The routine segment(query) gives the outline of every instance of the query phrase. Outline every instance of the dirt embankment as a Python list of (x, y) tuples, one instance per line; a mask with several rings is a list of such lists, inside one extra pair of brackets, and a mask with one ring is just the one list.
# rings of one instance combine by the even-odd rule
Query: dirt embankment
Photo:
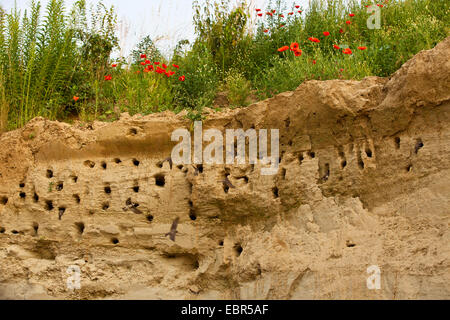
[[(192, 126), (183, 116), (170, 113), (130, 117), (125, 114), (115, 123), (96, 122), (89, 126), (70, 125), (37, 118), (23, 128), (0, 135), (0, 298), (88, 298), (295, 299), (373, 298), (378, 299), (450, 298), (450, 37), (434, 49), (419, 53), (389, 79), (370, 77), (360, 81), (308, 81), (297, 89), (242, 109), (208, 114), (203, 128), (280, 129), (280, 170), (275, 176), (262, 176), (258, 165), (203, 165), (196, 176), (193, 166), (173, 166), (159, 161), (170, 155), (174, 143), (169, 140), (174, 129)], [(70, 292), (67, 287), (67, 267), (77, 265), (81, 272), (81, 289)], [(367, 268), (373, 265), (380, 269), (380, 291), (367, 288)], [(176, 215), (180, 217), (176, 243), (164, 236)], [(225, 191), (221, 181), (227, 174), (236, 188)], [(139, 213), (122, 210), (131, 202), (139, 205)]]

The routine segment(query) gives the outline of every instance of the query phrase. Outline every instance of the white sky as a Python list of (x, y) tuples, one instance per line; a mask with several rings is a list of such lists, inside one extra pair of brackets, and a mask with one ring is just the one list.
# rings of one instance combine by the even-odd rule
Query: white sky
[[(108, 7), (112, 5), (116, 8), (119, 22), (118, 33), (120, 39), (121, 55), (127, 55), (139, 41), (146, 35), (150, 35), (152, 39), (156, 40), (157, 45), (164, 55), (170, 53), (178, 41), (183, 39), (194, 40), (194, 28), (192, 22), (192, 0), (104, 0), (103, 3)], [(14, 7), (15, 2), (20, 10), (28, 8), (31, 2), (30, 0), (0, 0), (0, 5), (7, 11)], [(254, 14), (254, 8), (261, 8), (263, 11), (270, 0), (247, 0), (248, 3)], [(309, 0), (286, 0), (290, 7), (294, 3), (306, 8)], [(71, 7), (75, 0), (65, 0), (66, 7)], [(44, 9), (49, 0), (42, 0), (40, 1)], [(88, 3), (96, 4), (98, 0), (87, 0)], [(238, 0), (232, 0), (233, 3)]]

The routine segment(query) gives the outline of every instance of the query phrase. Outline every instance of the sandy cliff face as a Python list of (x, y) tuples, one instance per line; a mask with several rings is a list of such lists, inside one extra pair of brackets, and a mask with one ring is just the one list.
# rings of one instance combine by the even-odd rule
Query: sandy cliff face
[[(280, 169), (275, 176), (262, 176), (259, 165), (204, 165), (196, 176), (193, 166), (173, 166), (159, 163), (170, 154), (175, 144), (170, 138), (174, 129), (192, 127), (182, 114), (167, 113), (130, 117), (125, 114), (115, 123), (95, 123), (89, 126), (70, 125), (37, 118), (24, 128), (0, 135), (0, 298), (49, 298), (244, 299), (387, 299), (450, 298), (450, 42), (449, 38), (433, 49), (419, 53), (389, 79), (370, 77), (360, 81), (308, 81), (297, 89), (242, 109), (208, 114), (203, 128), (280, 129)], [(81, 289), (70, 292), (67, 287), (67, 267), (77, 265), (81, 272)], [(381, 290), (369, 290), (367, 286), (367, 267), (379, 266)], [(176, 216), (181, 217), (175, 243), (164, 236)], [(130, 201), (139, 205), (140, 213), (122, 210)], [(227, 174), (235, 189), (225, 190), (221, 181)]]

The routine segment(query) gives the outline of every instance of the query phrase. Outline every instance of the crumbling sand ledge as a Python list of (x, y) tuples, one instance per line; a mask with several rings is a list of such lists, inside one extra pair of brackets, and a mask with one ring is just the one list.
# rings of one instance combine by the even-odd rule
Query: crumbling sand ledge
[[(169, 168), (167, 162), (161, 167), (157, 164), (171, 153), (170, 133), (177, 128), (191, 126), (182, 114), (167, 113), (130, 117), (125, 114), (115, 123), (95, 123), (89, 128), (36, 118), (22, 129), (0, 135), (0, 298), (27, 299), (39, 298), (248, 299), (446, 299), (450, 298), (450, 182), (450, 37), (433, 49), (419, 53), (389, 79), (370, 77), (360, 81), (308, 81), (297, 89), (242, 109), (209, 114), (203, 128), (279, 128), (282, 162), (277, 176), (261, 176), (257, 166), (205, 166), (197, 177), (190, 166)], [(66, 290), (66, 268), (71, 265), (80, 265), (82, 273), (81, 289), (73, 292)], [(381, 290), (367, 290), (367, 269), (372, 264), (381, 268)], [(176, 215), (181, 218), (176, 244), (164, 237)], [(236, 188), (225, 193), (220, 181), (227, 169)], [(128, 198), (137, 203), (144, 214), (122, 211)]]

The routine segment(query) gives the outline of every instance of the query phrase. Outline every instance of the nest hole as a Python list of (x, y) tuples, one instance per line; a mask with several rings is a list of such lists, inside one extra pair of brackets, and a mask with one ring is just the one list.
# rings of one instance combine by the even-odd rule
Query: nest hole
[(6, 229), (4, 227), (0, 227), (0, 234), (2, 234), (6, 232)]
[(84, 233), (85, 227), (84, 223), (82, 222), (77, 222), (76, 221), (75, 226), (79, 234), (82, 235)]
[(80, 196), (78, 194), (74, 194), (73, 197), (76, 203), (79, 204), (81, 201)]
[(165, 185), (165, 176), (162, 174), (159, 174), (155, 175), (155, 184), (160, 187), (164, 187)]
[(47, 200), (46, 202), (45, 200), (45, 209), (49, 211), (53, 210), (54, 208), (53, 202), (51, 200)]
[(34, 231), (34, 235), (37, 235), (38, 234), (39, 224), (35, 222), (34, 222), (32, 226)]
[(104, 203), (102, 206), (102, 210), (107, 211), (109, 209), (110, 205), (109, 203)]
[(135, 193), (138, 193), (140, 189), (140, 187), (139, 186), (135, 186), (132, 188)]
[(132, 135), (137, 135), (138, 132), (136, 128), (132, 128), (129, 130), (129, 134)]
[(154, 218), (153, 215), (147, 215), (146, 219), (148, 220), (146, 221), (152, 222)]
[(104, 188), (104, 192), (107, 194), (111, 194), (112, 192), (111, 187), (109, 186), (105, 186)]
[(195, 213), (194, 209), (191, 208), (190, 211), (189, 216), (192, 221), (195, 221), (197, 218), (196, 211)]
[(315, 152), (311, 151), (309, 152), (308, 153), (309, 157), (312, 159), (314, 159), (316, 155)]
[(114, 163), (119, 164), (123, 161), (120, 160), (122, 159), (116, 158), (112, 161), (114, 161)]
[(22, 192), (19, 193), (20, 198), (25, 199), (26, 197), (26, 193)]
[(274, 198), (279, 198), (279, 191), (278, 187), (274, 187), (272, 190)]
[(0, 199), (0, 203), (3, 205), (6, 205), (8, 202), (8, 197), (1, 197)]
[(372, 158), (373, 154), (371, 149), (367, 148), (365, 151), (366, 154), (368, 158)]
[(107, 168), (107, 163), (103, 161), (102, 163), (101, 161), (101, 166), (105, 171)]
[(341, 163), (341, 168), (344, 169), (347, 165), (347, 161), (346, 160), (342, 160)]
[(20, 183), (19, 186), (20, 188), (24, 188), (25, 187), (25, 183)]
[(242, 254), (243, 250), (242, 246), (240, 244), (236, 244), (234, 247), (234, 249), (238, 257)]
[(119, 244), (119, 242), (118, 238), (113, 238), (112, 237), (111, 242), (115, 245)]
[(62, 191), (64, 187), (64, 185), (62, 181), (61, 181), (57, 183), (56, 188), (57, 191)]
[(34, 193), (33, 197), (33, 201), (36, 203), (39, 201), (39, 197), (37, 193)]
[(84, 164), (86, 167), (93, 168), (95, 167), (95, 162), (89, 160), (85, 160), (87, 161), (84, 161)]
[(140, 165), (140, 161), (136, 159), (133, 159), (132, 162), (134, 166), (139, 166)]
[(395, 137), (394, 141), (396, 149), (400, 149), (400, 145), (401, 141), (400, 137)]
[(51, 178), (53, 177), (53, 171), (51, 170), (47, 170), (46, 173), (46, 177), (50, 179)]

